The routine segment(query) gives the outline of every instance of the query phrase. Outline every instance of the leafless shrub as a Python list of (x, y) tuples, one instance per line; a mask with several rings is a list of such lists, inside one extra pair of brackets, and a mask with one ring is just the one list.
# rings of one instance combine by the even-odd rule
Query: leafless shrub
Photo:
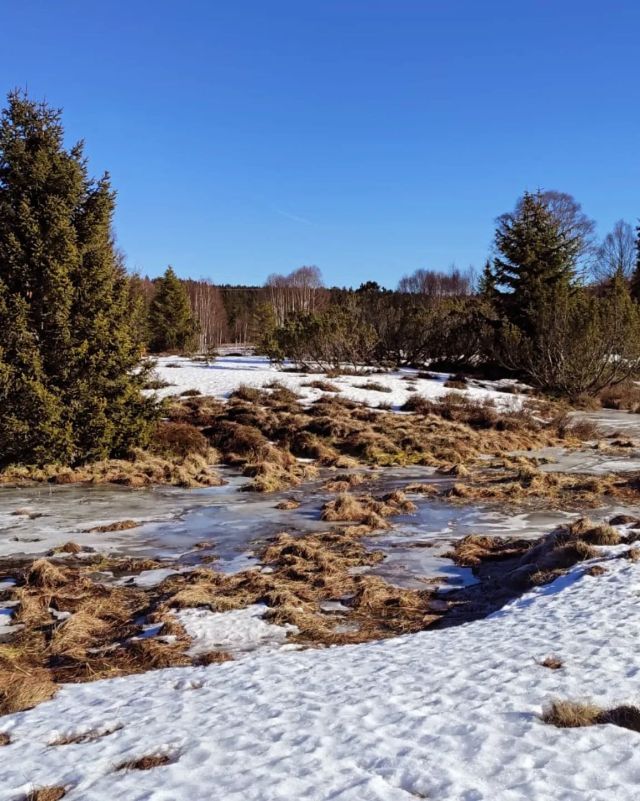
[(600, 404), (605, 408), (621, 410), (626, 410), (637, 413), (640, 408), (640, 387), (635, 381), (628, 381), (602, 390), (599, 396)]

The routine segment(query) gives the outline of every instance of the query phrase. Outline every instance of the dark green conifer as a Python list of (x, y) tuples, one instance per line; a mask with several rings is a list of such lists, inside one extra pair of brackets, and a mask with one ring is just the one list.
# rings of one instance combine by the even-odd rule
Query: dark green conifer
[(540, 193), (535, 194), (525, 193), (515, 212), (500, 216), (495, 236), (495, 244), (499, 255), (494, 261), (493, 279), (495, 284), (498, 307), (507, 320), (527, 333), (532, 333), (532, 321), (540, 305), (557, 288), (570, 286), (575, 278), (575, 247), (571, 240), (564, 235), (561, 224), (549, 209)]
[[(89, 177), (81, 143), (67, 150), (64, 146), (60, 111), (34, 102), (20, 92), (11, 93), (0, 123), (0, 329), (0, 463), (55, 461), (73, 463), (127, 453), (134, 445), (143, 444), (156, 416), (155, 404), (140, 395), (145, 375), (137, 369), (141, 353), (131, 332), (127, 278), (114, 249), (112, 226), (115, 196), (107, 175), (96, 182)], [(23, 394), (30, 400), (20, 406), (20, 398)]]
[(170, 351), (183, 351), (193, 347), (198, 327), (194, 318), (186, 289), (170, 265), (157, 283), (155, 294), (151, 303), (149, 315), (150, 347), (151, 351), (155, 353)]

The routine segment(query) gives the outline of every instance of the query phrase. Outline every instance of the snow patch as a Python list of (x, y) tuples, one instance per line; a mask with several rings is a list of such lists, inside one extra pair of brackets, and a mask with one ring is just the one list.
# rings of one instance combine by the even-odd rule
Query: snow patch
[[(289, 652), (275, 651), (207, 667), (165, 669), (144, 674), (63, 687), (56, 698), (25, 712), (3, 718), (2, 729), (12, 735), (0, 765), (0, 801), (9, 801), (24, 792), (25, 783), (67, 785), (69, 800), (100, 801), (110, 798), (188, 801), (205, 796), (222, 801), (330, 801), (409, 801), (416, 798), (446, 801), (637, 801), (640, 782), (640, 734), (610, 725), (568, 730), (543, 724), (538, 715), (549, 698), (591, 699), (604, 706), (636, 702), (640, 669), (640, 563), (605, 556), (607, 573), (595, 578), (584, 574), (585, 566), (576, 566), (568, 575), (528, 593), (489, 618), (456, 627), (355, 646)], [(88, 745), (56, 747), (48, 746), (62, 719), (69, 731), (101, 728), (116, 720), (123, 728)], [(144, 772), (113, 773), (113, 766), (135, 755), (157, 752), (159, 748), (173, 749), (180, 757), (171, 764)], [(210, 619), (237, 620), (236, 613), (193, 615), (193, 630), (210, 630)], [(212, 637), (219, 648), (243, 626), (235, 624)], [(561, 670), (548, 670), (538, 663), (552, 653), (565, 663)]]
[(187, 609), (174, 613), (193, 641), (188, 653), (193, 656), (211, 651), (221, 650), (236, 653), (242, 653), (258, 649), (265, 650), (281, 649), (285, 646), (288, 633), (298, 633), (297, 627), (289, 624), (283, 625), (274, 625), (263, 620), (267, 607), (261, 604), (254, 604), (245, 608), (219, 613), (215, 613), (205, 609)]
[[(199, 390), (202, 395), (225, 398), (241, 385), (261, 389), (275, 380), (300, 395), (304, 403), (310, 403), (328, 393), (304, 385), (318, 379), (327, 379), (324, 373), (305, 373), (284, 371), (271, 363), (263, 356), (240, 357), (220, 357), (210, 364), (182, 357), (158, 357), (155, 370), (159, 378), (171, 385), (154, 391), (158, 397), (176, 396), (187, 390)], [(449, 377), (448, 373), (431, 374), (434, 378), (421, 378), (418, 370), (402, 369), (394, 372), (369, 375), (347, 375), (331, 378), (331, 383), (340, 388), (338, 396), (376, 407), (381, 403), (390, 403), (396, 412), (412, 394), (417, 394), (430, 399), (437, 399), (452, 392), (477, 400), (490, 399), (503, 408), (520, 408), (523, 396), (497, 391), (508, 384), (514, 389), (514, 382), (470, 381), (467, 390), (454, 390), (443, 385)], [(371, 381), (385, 387), (387, 392), (360, 388)]]

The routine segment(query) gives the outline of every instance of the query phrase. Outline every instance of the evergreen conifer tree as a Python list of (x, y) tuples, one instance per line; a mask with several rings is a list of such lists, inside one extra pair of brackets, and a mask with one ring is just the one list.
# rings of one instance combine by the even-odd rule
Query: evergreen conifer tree
[(493, 300), (496, 292), (495, 279), (490, 259), (486, 260), (482, 273), (478, 282), (478, 294), (484, 299), (489, 301)]
[(494, 242), (499, 255), (494, 261), (493, 276), (498, 307), (507, 320), (529, 334), (533, 334), (533, 320), (539, 307), (555, 288), (569, 287), (575, 281), (575, 261), (576, 257), (574, 244), (564, 235), (560, 223), (548, 208), (541, 194), (525, 193), (515, 212), (499, 218)]
[(131, 331), (127, 277), (115, 254), (112, 227), (115, 197), (106, 175), (96, 182), (89, 177), (81, 143), (67, 150), (64, 146), (60, 111), (36, 103), (20, 92), (11, 92), (0, 122), (0, 463), (55, 461), (73, 463), (127, 453), (134, 445), (143, 444), (157, 415), (154, 402), (144, 399), (140, 392), (145, 380), (144, 371), (137, 370), (140, 352)]
[(186, 350), (193, 346), (198, 327), (193, 316), (186, 289), (174, 272), (173, 268), (169, 266), (162, 277), (158, 282), (149, 313), (150, 347), (152, 352), (157, 353), (165, 351)]

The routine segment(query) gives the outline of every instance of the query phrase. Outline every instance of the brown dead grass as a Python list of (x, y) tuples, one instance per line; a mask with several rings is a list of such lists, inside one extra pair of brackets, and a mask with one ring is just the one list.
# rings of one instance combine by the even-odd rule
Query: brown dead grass
[(175, 762), (177, 758), (168, 754), (151, 754), (129, 760), (118, 764), (114, 769), (116, 771), (147, 770), (167, 765)]
[(302, 386), (313, 388), (320, 390), (323, 392), (337, 393), (341, 391), (341, 388), (335, 384), (329, 381), (325, 380), (315, 380), (302, 384)]
[(9, 734), (5, 732), (0, 732), (0, 746), (6, 746), (10, 744), (11, 742), (11, 738)]
[[(566, 526), (559, 527), (547, 535), (534, 542), (527, 540), (511, 540), (498, 537), (470, 535), (456, 542), (448, 555), (456, 564), (476, 568), (485, 563), (502, 560), (507, 562), (507, 568), (501, 572), (500, 580), (502, 585), (520, 591), (552, 581), (575, 564), (595, 558), (600, 554), (591, 542), (585, 541), (583, 536), (600, 528), (586, 517)], [(595, 569), (592, 575), (600, 575), (603, 571)], [(607, 525), (604, 532), (609, 536)]]
[(48, 743), (49, 746), (61, 746), (71, 744), (81, 744), (90, 742), (94, 742), (121, 730), (124, 727), (120, 724), (114, 726), (101, 729), (93, 729), (79, 733), (62, 735), (53, 740)]
[(586, 702), (566, 700), (552, 700), (543, 710), (541, 718), (543, 722), (561, 728), (571, 728), (609, 724), (619, 726), (633, 731), (640, 732), (640, 708), (633, 705), (622, 705), (609, 709), (605, 709), (591, 702)]
[(278, 503), (275, 508), (279, 510), (294, 510), (300, 507), (300, 502), (293, 498), (287, 498)]
[(590, 702), (582, 702), (566, 700), (552, 700), (543, 710), (541, 718), (544, 723), (561, 728), (574, 728), (595, 725), (599, 720), (604, 710), (600, 707)]
[(23, 801), (58, 801), (66, 796), (66, 789), (62, 786), (47, 786), (32, 789), (23, 797)]
[(378, 498), (366, 495), (356, 497), (346, 492), (340, 492), (335, 499), (325, 503), (322, 510), (322, 519), (331, 522), (353, 522), (376, 528), (384, 528), (389, 526), (384, 519), (396, 515), (413, 513), (417, 507), (401, 491), (395, 491)]
[(581, 508), (601, 505), (603, 497), (633, 500), (637, 495), (640, 478), (632, 475), (606, 475), (600, 476), (543, 472), (531, 465), (514, 465), (513, 460), (502, 460), (499, 466), (493, 466), (488, 469), (481, 467), (473, 472), (465, 482), (456, 482), (453, 486), (442, 491), (442, 497), (454, 503), (475, 501), (507, 503), (511, 505), (559, 508)]
[(197, 655), (194, 660), (194, 663), (199, 666), (206, 666), (214, 664), (218, 664), (233, 660), (233, 656), (227, 652), (221, 651), (209, 651)]
[(360, 485), (366, 481), (365, 476), (359, 473), (340, 473), (324, 484), (324, 489), (333, 492), (347, 492), (352, 488)]
[(314, 459), (320, 464), (347, 468), (358, 464), (381, 465), (427, 465), (439, 467), (463, 464), (469, 469), (484, 456), (556, 444), (567, 434), (554, 422), (542, 423), (540, 409), (531, 407), (506, 412), (487, 402), (480, 403), (454, 392), (435, 402), (415, 395), (405, 407), (414, 415), (396, 415), (382, 408), (374, 410), (334, 394), (325, 395), (309, 406), (303, 405), (297, 395), (276, 382), (269, 388), (240, 387), (226, 403), (205, 396), (175, 398), (168, 410), (168, 420), (159, 426), (151, 449), (134, 453), (129, 460), (109, 460), (71, 469), (54, 465), (43, 468), (13, 467), (0, 473), (0, 483), (19, 483), (28, 481), (112, 483), (141, 488), (155, 483), (191, 487), (214, 486), (222, 482), (213, 466), (220, 461), (241, 469), (252, 480), (249, 487), (265, 493), (295, 485), (308, 476), (309, 467), (296, 462), (295, 455)]
[(149, 451), (136, 451), (130, 459), (114, 459), (96, 462), (75, 468), (52, 464), (42, 468), (26, 466), (9, 466), (0, 473), (0, 484), (18, 485), (36, 482), (45, 482), (55, 484), (115, 484), (137, 488), (161, 484), (185, 487), (197, 487), (218, 486), (224, 482), (212, 466), (219, 461), (219, 455), (213, 448), (209, 448), (207, 454), (191, 453), (184, 457), (159, 455)]
[(530, 541), (513, 541), (498, 537), (477, 535), (469, 535), (457, 541), (448, 556), (454, 560), (456, 564), (468, 567), (474, 567), (487, 560), (506, 559), (521, 555), (530, 545)]
[(44, 589), (51, 589), (65, 584), (68, 580), (64, 571), (53, 563), (43, 558), (35, 561), (31, 566), (26, 576), (26, 582), (29, 586)]
[(610, 387), (603, 390), (600, 394), (599, 399), (603, 408), (627, 410), (636, 414), (640, 408), (640, 387), (634, 382), (624, 382), (614, 387)]
[(51, 699), (56, 693), (58, 688), (52, 679), (48, 671), (36, 668), (29, 671), (21, 671), (0, 670), (0, 716), (32, 708), (44, 701)]
[(130, 519), (127, 519), (118, 521), (108, 524), (101, 525), (93, 527), (87, 530), (87, 533), (104, 533), (128, 530), (141, 526), (141, 523)]
[(555, 656), (548, 656), (539, 663), (542, 666), (551, 670), (557, 670), (561, 669), (564, 665), (563, 661), (559, 657)]

